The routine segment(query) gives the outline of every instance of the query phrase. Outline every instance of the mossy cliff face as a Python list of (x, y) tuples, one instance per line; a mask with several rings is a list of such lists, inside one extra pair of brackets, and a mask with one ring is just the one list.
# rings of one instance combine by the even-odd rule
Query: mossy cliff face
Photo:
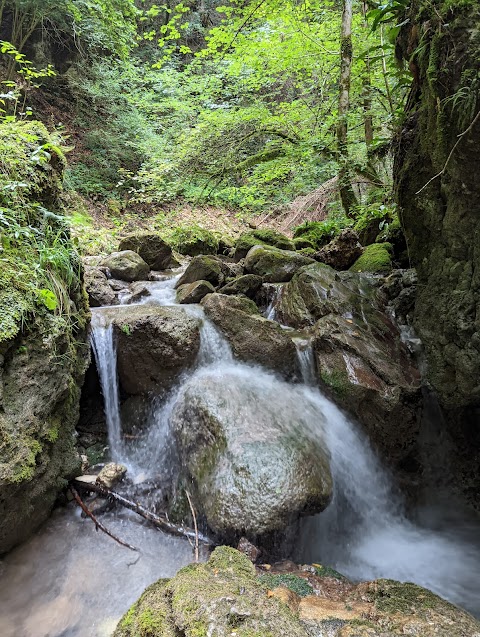
[[(56, 206), (64, 164), (60, 151), (56, 149), (43, 126), (34, 122), (1, 126), (2, 147), (12, 150), (1, 165), (0, 185), (7, 186), (3, 192), (10, 192), (7, 185), (20, 181), (26, 184), (23, 194), (1, 195), (2, 214), (7, 216), (10, 224), (1, 236), (0, 269), (0, 554), (27, 538), (48, 515), (59, 492), (78, 467), (78, 455), (75, 449), (75, 428), (78, 412), (80, 389), (89, 355), (86, 339), (88, 311), (80, 261), (71, 244), (68, 231)], [(36, 163), (31, 159), (40, 153), (44, 159)]]
[(480, 457), (480, 327), (480, 182), (478, 176), (480, 161), (480, 118), (476, 118), (479, 108), (480, 66), (480, 4), (474, 0), (453, 0), (429, 3), (417, 0), (410, 5), (408, 24), (401, 31), (397, 49), (412, 69), (414, 81), (407, 107), (407, 117), (400, 135), (395, 164), (395, 178), (402, 224), (407, 238), (410, 257), (418, 272), (419, 281), (415, 312), (415, 326), (425, 346), (428, 365), (428, 378), (446, 412), (446, 420), (458, 450), (457, 477), (474, 498), (480, 491), (479, 461)]

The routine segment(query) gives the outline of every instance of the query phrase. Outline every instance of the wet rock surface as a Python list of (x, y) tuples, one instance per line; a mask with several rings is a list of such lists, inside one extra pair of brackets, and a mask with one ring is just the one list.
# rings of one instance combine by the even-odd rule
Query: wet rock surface
[[(260, 536), (275, 531), (283, 532), (302, 515), (322, 511), (329, 503), (333, 488), (327, 453), (322, 445), (321, 438), (310, 439), (303, 415), (288, 404), (288, 400), (263, 384), (260, 389), (249, 369), (240, 374), (234, 370), (227, 368), (218, 373), (206, 371), (195, 375), (185, 386), (172, 414), (172, 425), (178, 444), (182, 461), (195, 488), (196, 501), (210, 528), (223, 537)], [(277, 404), (280, 400), (285, 403), (281, 414)]]
[(221, 294), (209, 294), (202, 301), (206, 314), (215, 324), (225, 336), (231, 345), (234, 355), (241, 360), (258, 364), (282, 373), (287, 376), (292, 376), (295, 370), (295, 347), (290, 337), (277, 323), (268, 320), (261, 316), (255, 303), (249, 299)]
[(334, 239), (315, 254), (315, 259), (320, 262), (330, 266), (338, 270), (346, 270), (361, 256), (363, 249), (360, 243), (358, 234), (350, 228), (346, 228)]
[(177, 282), (176, 286), (177, 290), (180, 286), (198, 281), (206, 281), (210, 283), (215, 287), (223, 283), (227, 275), (227, 269), (224, 263), (218, 257), (207, 255), (199, 255), (192, 258), (185, 271)]
[(199, 303), (207, 294), (215, 292), (215, 289), (211, 283), (203, 280), (199, 280), (192, 283), (180, 285), (177, 289), (176, 298), (178, 303), (183, 304)]
[(262, 276), (265, 282), (285, 282), (290, 280), (298, 269), (306, 265), (314, 262), (314, 260), (297, 252), (284, 250), (269, 246), (258, 245), (251, 248), (245, 258), (245, 269), (247, 273)]
[(150, 269), (148, 265), (136, 252), (129, 250), (113, 253), (103, 259), (101, 265), (107, 268), (112, 278), (116, 278), (125, 281), (131, 282), (139, 280), (144, 280), (148, 279)]
[(88, 295), (90, 307), (96, 307), (113, 305), (117, 303), (117, 297), (109, 283), (109, 281), (103, 269), (99, 267), (85, 266), (84, 273), (84, 278), (85, 288)]
[(298, 567), (289, 563), (287, 575), (282, 565), (273, 565), (266, 580), (261, 570), (256, 570), (247, 557), (231, 548), (221, 547), (216, 549), (206, 564), (197, 564), (184, 568), (173, 579), (160, 581), (151, 586), (121, 620), (113, 637), (137, 637), (148, 625), (150, 637), (175, 637), (180, 629), (187, 635), (229, 635), (233, 632), (243, 636), (296, 637), (398, 637), (408, 635), (419, 637), (480, 637), (480, 624), (476, 619), (427, 590), (415, 585), (382, 579), (355, 585), (333, 571), (317, 565), (313, 567)]
[(120, 385), (127, 394), (142, 394), (171, 388), (182, 371), (189, 368), (194, 362), (200, 346), (199, 322), (178, 308), (146, 305), (116, 311), (113, 316), (115, 334), (117, 341), (117, 362)]
[(263, 277), (253, 274), (247, 274), (236, 278), (219, 289), (219, 293), (234, 295), (242, 294), (252, 299), (254, 299), (263, 282)]
[(152, 270), (164, 270), (175, 266), (176, 262), (173, 258), (171, 247), (158, 235), (153, 233), (138, 233), (125, 237), (119, 244), (119, 251), (134, 251), (145, 261)]

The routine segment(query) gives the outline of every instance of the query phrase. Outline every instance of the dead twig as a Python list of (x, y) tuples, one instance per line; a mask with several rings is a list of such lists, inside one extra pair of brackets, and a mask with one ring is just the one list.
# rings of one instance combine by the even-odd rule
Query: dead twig
[(185, 491), (191, 511), (193, 519), (195, 534), (195, 541), (194, 545), (195, 557), (195, 561), (198, 562), (199, 560), (199, 545), (198, 530), (196, 516), (192, 501), (188, 490)]
[(137, 551), (139, 550), (135, 547), (122, 540), (109, 531), (94, 515), (87, 507), (74, 487), (70, 485), (70, 490), (75, 500), (82, 510), (94, 523), (97, 531), (99, 529), (107, 535), (113, 539), (119, 544), (133, 551)]
[(116, 492), (97, 484), (86, 483), (75, 480), (73, 482), (75, 487), (88, 491), (94, 492), (106, 498), (110, 498), (122, 506), (133, 511), (163, 531), (176, 536), (185, 537), (195, 540), (196, 536), (203, 544), (214, 546), (215, 544), (210, 538), (196, 531), (184, 526), (174, 524), (168, 520), (147, 509), (140, 504), (129, 500)]

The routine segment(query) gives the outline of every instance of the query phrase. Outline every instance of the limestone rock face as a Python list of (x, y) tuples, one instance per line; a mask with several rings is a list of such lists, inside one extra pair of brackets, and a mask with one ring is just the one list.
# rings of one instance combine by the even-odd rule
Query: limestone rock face
[(89, 266), (85, 266), (84, 281), (86, 291), (88, 295), (90, 307), (98, 307), (118, 304), (117, 297), (111, 286), (110, 286), (106, 275), (102, 269), (98, 267)]
[(360, 243), (359, 238), (356, 232), (350, 228), (346, 228), (334, 239), (315, 254), (315, 259), (338, 270), (346, 270), (361, 256), (363, 249)]
[(120, 383), (125, 392), (129, 394), (144, 394), (152, 391), (167, 390), (171, 388), (182, 371), (189, 368), (194, 362), (200, 346), (199, 322), (178, 308), (142, 305), (137, 307), (129, 307), (115, 312), (114, 327), (117, 344), (117, 365)]
[(293, 376), (296, 356), (295, 347), (291, 339), (278, 323), (265, 319), (258, 313), (258, 309), (254, 302), (244, 297), (237, 297), (221, 294), (209, 294), (201, 301), (207, 316), (214, 322), (230, 343), (235, 356), (243, 361), (255, 363), (262, 365), (269, 369), (281, 372), (288, 377)]
[[(232, 626), (241, 627), (237, 634), (248, 637), (401, 637), (408, 635), (415, 637), (480, 637), (480, 624), (475, 618), (425, 589), (412, 584), (383, 579), (354, 585), (332, 571), (322, 577), (312, 575), (318, 568), (308, 567), (309, 572), (299, 571), (291, 575), (280, 575), (278, 584), (267, 585), (262, 577), (257, 577), (253, 566), (246, 556), (229, 547), (220, 547), (214, 550), (207, 564), (193, 564), (182, 569), (171, 580), (161, 580), (149, 587), (119, 622), (113, 637), (136, 637), (145, 633), (152, 637), (176, 637), (181, 630), (185, 635), (232, 635)], [(308, 588), (307, 580), (314, 581), (321, 595), (299, 595), (292, 583), (303, 584)]]
[(257, 245), (251, 248), (245, 259), (245, 269), (247, 273), (262, 276), (265, 282), (285, 282), (290, 280), (298, 269), (315, 261), (311, 258), (293, 251), (282, 250), (274, 247)]
[(182, 304), (199, 303), (207, 294), (215, 292), (215, 289), (212, 284), (207, 281), (201, 280), (188, 284), (184, 284), (178, 287), (176, 297), (178, 303)]
[[(59, 492), (67, 485), (67, 481), (80, 471), (80, 459), (75, 447), (75, 426), (77, 421), (81, 386), (89, 358), (85, 322), (86, 309), (79, 304), (86, 300), (78, 298), (78, 312), (79, 324), (84, 326), (76, 332), (74, 343), (67, 334), (52, 335), (49, 340), (44, 340), (32, 332), (0, 347), (0, 555), (26, 539), (49, 515)], [(67, 354), (63, 359), (58, 358), (60, 353)]]
[(104, 258), (101, 264), (108, 269), (112, 277), (121, 280), (130, 282), (148, 279), (150, 269), (148, 265), (137, 253), (130, 250), (126, 250), (119, 252), (115, 252)]
[(165, 270), (172, 266), (173, 257), (171, 247), (158, 235), (154, 233), (137, 233), (125, 237), (119, 244), (119, 251), (123, 251), (127, 250), (136, 252), (148, 265), (152, 270)]
[(183, 465), (187, 470), (195, 489), (196, 501), (210, 528), (223, 537), (246, 535), (252, 537), (283, 531), (301, 516), (322, 511), (330, 501), (333, 488), (328, 456), (319, 438), (308, 437), (305, 416), (288, 400), (296, 394), (289, 394), (286, 385), (284, 396), (279, 395), (279, 384), (271, 386), (267, 375), (261, 375), (257, 381), (251, 371), (226, 368), (220, 371), (199, 371), (185, 386), (172, 414), (172, 424), (178, 444)]

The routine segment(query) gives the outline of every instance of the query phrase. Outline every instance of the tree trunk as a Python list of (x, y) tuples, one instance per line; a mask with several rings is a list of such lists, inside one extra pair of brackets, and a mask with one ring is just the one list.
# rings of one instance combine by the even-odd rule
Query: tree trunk
[(340, 195), (343, 207), (347, 216), (352, 216), (357, 203), (356, 197), (352, 185), (352, 178), (348, 154), (348, 115), (350, 99), (350, 83), (353, 52), (351, 31), (352, 27), (352, 0), (343, 0), (343, 4), (341, 34), (340, 65), (339, 90), (337, 131), (337, 140), (338, 160), (340, 165), (339, 176), (339, 183)]

